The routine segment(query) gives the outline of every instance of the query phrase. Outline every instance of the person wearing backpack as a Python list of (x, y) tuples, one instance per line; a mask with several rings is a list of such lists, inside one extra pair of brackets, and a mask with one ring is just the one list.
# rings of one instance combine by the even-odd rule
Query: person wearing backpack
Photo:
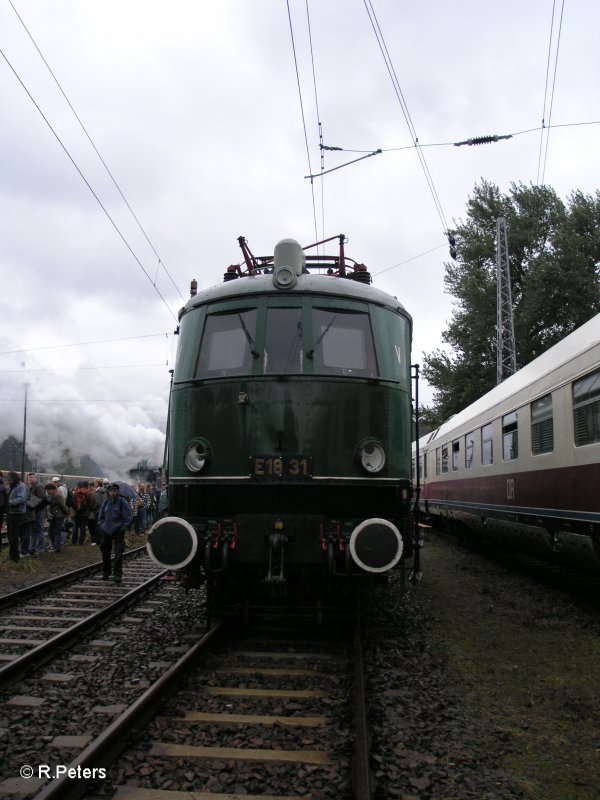
[(90, 512), (89, 497), (89, 485), (88, 481), (80, 481), (74, 493), (73, 503), (74, 515), (74, 524), (72, 536), (72, 543), (82, 545), (85, 543), (88, 518)]
[(103, 580), (109, 580), (111, 575), (111, 553), (114, 543), (114, 580), (117, 584), (121, 583), (122, 575), (123, 554), (125, 547), (125, 532), (132, 523), (132, 514), (129, 503), (119, 495), (119, 487), (117, 483), (111, 483), (108, 487), (108, 497), (102, 504), (98, 518), (98, 525), (103, 563)]

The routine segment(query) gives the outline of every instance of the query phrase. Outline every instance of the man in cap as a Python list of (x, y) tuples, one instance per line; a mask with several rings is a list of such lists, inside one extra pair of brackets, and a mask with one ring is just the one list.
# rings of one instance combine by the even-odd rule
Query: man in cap
[(98, 525), (103, 563), (103, 580), (109, 580), (111, 573), (111, 553), (114, 542), (114, 581), (118, 584), (122, 579), (122, 564), (125, 545), (125, 532), (132, 523), (132, 513), (128, 502), (119, 495), (119, 487), (117, 483), (109, 483), (107, 491), (108, 497), (101, 506), (98, 518)]
[(64, 501), (66, 502), (68, 491), (66, 484), (62, 481), (60, 477), (54, 476), (51, 480), (55, 485), (57, 489), (62, 495)]

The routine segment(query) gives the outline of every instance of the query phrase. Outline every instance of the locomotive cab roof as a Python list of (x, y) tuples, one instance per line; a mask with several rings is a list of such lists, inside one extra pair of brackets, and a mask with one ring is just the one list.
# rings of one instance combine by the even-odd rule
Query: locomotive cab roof
[(359, 264), (346, 256), (343, 249), (345, 238), (340, 234), (339, 238), (340, 252), (337, 256), (318, 255), (306, 255), (305, 249), (295, 239), (283, 239), (275, 247), (273, 256), (257, 257), (252, 256), (243, 237), (239, 239), (245, 262), (228, 267), (222, 284), (210, 287), (196, 294), (196, 282), (192, 280), (192, 294), (185, 306), (179, 311), (179, 318), (195, 307), (212, 302), (226, 300), (231, 297), (238, 297), (276, 293), (308, 293), (312, 295), (340, 296), (363, 301), (367, 300), (400, 313), (410, 320), (410, 316), (401, 303), (393, 296), (371, 285), (371, 277), (364, 264)]

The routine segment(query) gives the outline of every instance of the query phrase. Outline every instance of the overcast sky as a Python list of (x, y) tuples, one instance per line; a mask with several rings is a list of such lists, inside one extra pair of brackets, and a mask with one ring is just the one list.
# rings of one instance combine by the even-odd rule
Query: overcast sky
[[(465, 218), (467, 199), (482, 177), (508, 192), (511, 182), (546, 182), (565, 200), (573, 189), (593, 194), (600, 186), (599, 125), (583, 124), (600, 120), (600, 3), (596, 0), (566, 0), (557, 0), (551, 39), (553, 0), (508, 0), (500, 5), (471, 0), (371, 0), (309, 0), (311, 40), (308, 36), (306, 0), (289, 0), (308, 145), (307, 152), (286, 0), (11, 0), (0, 0), (0, 275), (0, 436), (22, 436), (24, 383), (28, 383), (28, 449), (48, 466), (63, 447), (89, 454), (114, 476), (143, 458), (161, 462), (177, 312), (189, 295), (189, 281), (196, 277), (200, 289), (219, 283), (226, 266), (241, 259), (236, 237), (244, 234), (254, 255), (270, 254), (279, 238), (292, 237), (305, 244), (345, 232), (348, 256), (368, 265), (376, 286), (397, 296), (414, 317), (414, 361), (441, 345), (440, 336), (451, 314), (451, 298), (444, 294), (445, 226)], [(382, 148), (385, 152), (311, 181), (304, 176), (321, 171), (318, 119), (325, 145), (367, 152)], [(142, 225), (140, 230), (36, 49), (33, 38)], [(373, 8), (414, 129), (410, 132), (367, 12)], [(456, 148), (451, 143), (491, 134), (520, 134), (494, 144)], [(364, 153), (325, 151), (325, 170), (350, 161)], [(439, 201), (436, 206), (414, 147), (416, 133)], [(544, 160), (545, 141), (539, 129), (543, 118), (552, 124)], [(420, 395), (431, 402), (431, 388), (423, 386)], [(73, 161), (98, 197), (93, 196)]]

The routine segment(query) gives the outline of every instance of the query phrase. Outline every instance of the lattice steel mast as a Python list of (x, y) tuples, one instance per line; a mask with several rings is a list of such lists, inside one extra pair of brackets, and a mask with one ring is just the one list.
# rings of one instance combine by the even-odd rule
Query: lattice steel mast
[(506, 221), (504, 217), (497, 217), (497, 384), (516, 372), (516, 349), (515, 342), (512, 299)]

